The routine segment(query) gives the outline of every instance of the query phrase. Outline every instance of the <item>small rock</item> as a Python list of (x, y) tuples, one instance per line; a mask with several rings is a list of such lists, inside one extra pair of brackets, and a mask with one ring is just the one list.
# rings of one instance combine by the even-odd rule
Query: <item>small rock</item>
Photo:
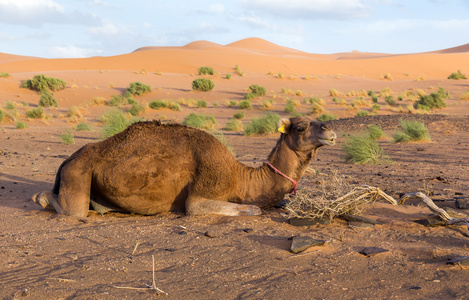
[(455, 202), (456, 208), (461, 209), (469, 209), (469, 197), (456, 197), (456, 201)]
[(179, 231), (178, 234), (181, 235), (187, 235), (187, 231), (183, 230), (181, 231)]
[(469, 266), (469, 256), (458, 256), (460, 257), (455, 257), (449, 258), (446, 264), (452, 265), (456, 265)]
[(341, 217), (349, 222), (356, 222), (367, 223), (377, 225), (375, 224), (380, 224), (380, 223), (376, 221), (365, 217), (354, 215), (345, 215)]
[(309, 248), (315, 246), (319, 246), (324, 245), (325, 241), (323, 240), (317, 240), (313, 238), (306, 236), (304, 237), (298, 236), (292, 238), (292, 243), (290, 248), (291, 252), (297, 254), (304, 251)]
[(24, 289), (21, 294), (22, 297), (26, 297), (30, 296), (30, 291), (28, 289)]
[(204, 233), (205, 236), (210, 238), (214, 238), (218, 236), (218, 234), (217, 234), (213, 231), (210, 230)]
[(418, 286), (414, 286), (409, 288), (411, 290), (419, 290), (422, 288)]
[(355, 222), (355, 221), (353, 222), (349, 222), (349, 225), (356, 228), (374, 228), (375, 225), (370, 223), (359, 222)]
[(247, 228), (242, 230), (245, 231), (243, 232), (249, 233), (253, 231), (253, 229), (251, 228)]
[(175, 252), (178, 251), (174, 248), (166, 248), (163, 250), (170, 252)]
[(416, 223), (429, 227), (445, 226), (447, 225), (446, 222), (440, 219), (435, 219), (425, 218), (427, 219), (422, 219), (414, 221)]
[(330, 224), (333, 222), (329, 219), (309, 218), (290, 218), (289, 221), (290, 225), (295, 226), (309, 226), (321, 224)]
[(374, 256), (381, 253), (388, 252), (389, 250), (377, 247), (367, 247), (365, 248), (359, 252), (361, 254), (369, 257)]

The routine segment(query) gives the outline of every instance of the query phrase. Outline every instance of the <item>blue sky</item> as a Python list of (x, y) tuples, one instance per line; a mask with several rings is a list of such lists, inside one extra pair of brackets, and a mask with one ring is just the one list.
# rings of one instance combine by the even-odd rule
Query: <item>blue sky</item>
[(181, 46), (196, 40), (206, 40), (225, 45), (249, 37), (259, 37), (280, 45), (312, 53), (332, 53), (356, 50), (367, 52), (404, 53), (438, 50), (469, 43), (469, 0), (248, 0), (213, 1), (207, 0), (190, 1), (186, 0), (134, 0), (130, 1), (118, 0), (0, 0), (0, 52), (51, 58), (61, 58), (117, 55), (127, 53), (144, 46)]

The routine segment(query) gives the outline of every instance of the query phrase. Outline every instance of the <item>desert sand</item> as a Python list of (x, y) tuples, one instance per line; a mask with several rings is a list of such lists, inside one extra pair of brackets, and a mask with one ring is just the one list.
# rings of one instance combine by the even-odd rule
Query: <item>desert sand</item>
[[(469, 101), (460, 99), (469, 89), (469, 80), (448, 80), (448, 75), (459, 70), (469, 74), (469, 44), (447, 49), (430, 49), (426, 53), (396, 54), (358, 52), (327, 54), (312, 54), (277, 45), (258, 38), (251, 38), (224, 45), (198, 40), (183, 47), (145, 47), (120, 56), (77, 59), (48, 59), (0, 53), (0, 71), (11, 75), (0, 79), (0, 108), (6, 115), (0, 126), (0, 299), (151, 299), (157, 296), (178, 299), (469, 299), (468, 266), (446, 264), (449, 258), (469, 255), (469, 239), (467, 226), (426, 227), (414, 221), (424, 218), (433, 218), (429, 209), (415, 200), (396, 207), (378, 200), (362, 214), (381, 223), (371, 228), (358, 228), (341, 219), (335, 219), (332, 224), (297, 227), (290, 225), (285, 210), (276, 207), (257, 217), (186, 216), (182, 213), (142, 216), (112, 213), (101, 216), (91, 213), (85, 220), (68, 217), (41, 208), (30, 200), (34, 193), (52, 188), (56, 170), (63, 160), (84, 145), (102, 139), (100, 116), (111, 106), (93, 104), (93, 98), (108, 100), (114, 95), (122, 95), (131, 82), (139, 81), (152, 87), (152, 92), (135, 98), (141, 105), (157, 99), (167, 99), (180, 103), (181, 111), (148, 109), (138, 117), (179, 123), (190, 113), (213, 114), (217, 121), (216, 131), (221, 131), (241, 162), (255, 167), (264, 161), (280, 135), (246, 137), (242, 132), (223, 131), (225, 125), (240, 108), (227, 106), (225, 102), (242, 100), (251, 84), (258, 84), (267, 88), (267, 95), (252, 100), (253, 110), (245, 110), (244, 125), (269, 111), (288, 117), (284, 110), (287, 99), (298, 100), (297, 112), (307, 114), (312, 106), (303, 102), (305, 98), (315, 97), (323, 99), (325, 111), (339, 117), (331, 123), (339, 138), (335, 147), (322, 148), (299, 185), (300, 189), (316, 191), (327, 173), (338, 171), (351, 184), (377, 186), (396, 199), (403, 193), (422, 191), (434, 199), (439, 206), (454, 207), (456, 197), (469, 197)], [(344, 135), (358, 133), (371, 124), (380, 124), (388, 137), (378, 142), (394, 163), (378, 165), (354, 165), (343, 162)], [(59, 107), (44, 109), (47, 119), (28, 119), (25, 111), (37, 107), (40, 95), (36, 92), (20, 87), (21, 83), (37, 74), (63, 79), (68, 83), (66, 89), (54, 93)], [(424, 143), (391, 143), (391, 137), (402, 118), (422, 120), (429, 129), (432, 141)], [(441, 86), (450, 92), (446, 108), (419, 115), (410, 108), (415, 98), (397, 99), (407, 91), (429, 94), (437, 91)], [(361, 90), (379, 92), (388, 87), (398, 104), (390, 106), (379, 96), (377, 114), (366, 117), (354, 117), (357, 111), (349, 105), (360, 96), (370, 104), (370, 97), (360, 94)], [(327, 241), (324, 246), (313, 247), (299, 254), (289, 252), (293, 236), (307, 236)], [(200, 77), (209, 78), (216, 84), (211, 92), (192, 92), (191, 81)], [(358, 253), (366, 247), (379, 247), (390, 251), (371, 257)], [(72, 131), (76, 142), (70, 145), (63, 144), (60, 135)], [(196, 75), (200, 66), (211, 66), (216, 75)], [(82, 118), (67, 116), (72, 105), (80, 108)], [(80, 122), (90, 124), (92, 131), (73, 131)], [(196, 100), (206, 100), (208, 108), (198, 108), (191, 104)], [(156, 287), (168, 295), (148, 289), (154, 275)], [(331, 88), (342, 93), (335, 102), (330, 94)], [(261, 103), (272, 98), (274, 105), (264, 109)], [(371, 105), (365, 104), (358, 109), (371, 113)], [(29, 128), (16, 129), (17, 122), (24, 122)], [(246, 75), (234, 74), (237, 65)], [(469, 210), (461, 209), (457, 212), (469, 214)]]

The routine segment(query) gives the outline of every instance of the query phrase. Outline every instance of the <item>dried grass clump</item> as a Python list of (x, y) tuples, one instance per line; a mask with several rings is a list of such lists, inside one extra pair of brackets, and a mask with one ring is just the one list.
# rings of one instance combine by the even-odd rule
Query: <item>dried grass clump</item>
[(379, 196), (383, 198), (394, 205), (398, 204), (394, 199), (383, 192), (378, 188), (365, 185), (359, 186), (351, 186), (345, 181), (344, 176), (340, 175), (335, 171), (325, 177), (316, 193), (304, 191), (300, 191), (297, 197), (288, 203), (285, 207), (288, 213), (289, 217), (306, 218), (331, 219), (347, 214), (360, 215), (366, 208), (366, 204), (375, 202)]

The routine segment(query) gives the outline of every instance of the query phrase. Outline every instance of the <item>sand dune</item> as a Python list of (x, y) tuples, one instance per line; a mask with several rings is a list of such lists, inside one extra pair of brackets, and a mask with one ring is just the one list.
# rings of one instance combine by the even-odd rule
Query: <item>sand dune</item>
[(108, 57), (93, 57), (81, 59), (48, 59), (25, 57), (0, 53), (0, 70), (13, 73), (81, 70), (122, 70), (137, 71), (143, 69), (150, 71), (159, 71), (165, 73), (177, 73), (190, 74), (195, 73), (198, 67), (202, 65), (209, 65), (221, 73), (231, 72), (234, 66), (238, 65), (246, 72), (264, 74), (270, 71), (275, 73), (280, 72), (288, 74), (311, 74), (334, 75), (338, 74), (374, 78), (385, 73), (391, 73), (395, 76), (404, 76), (404, 74), (422, 74), (429, 78), (444, 78), (450, 73), (458, 69), (469, 70), (469, 44), (449, 49), (425, 53), (397, 55), (378, 53), (355, 52), (324, 55), (308, 53), (285, 47), (257, 38), (250, 38), (222, 46), (218, 44), (206, 41), (197, 41), (182, 47), (142, 47), (131, 53)]

